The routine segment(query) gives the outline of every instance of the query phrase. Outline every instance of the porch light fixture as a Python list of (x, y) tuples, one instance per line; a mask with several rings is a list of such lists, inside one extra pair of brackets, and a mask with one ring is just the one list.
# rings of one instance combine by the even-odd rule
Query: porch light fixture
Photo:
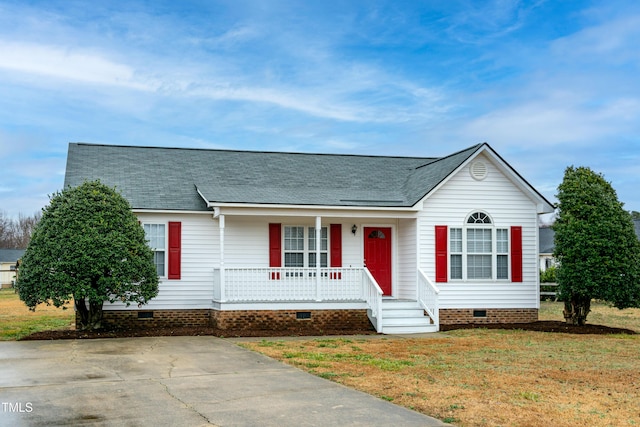
[(355, 235), (357, 230), (357, 226), (354, 224), (351, 228), (351, 232)]

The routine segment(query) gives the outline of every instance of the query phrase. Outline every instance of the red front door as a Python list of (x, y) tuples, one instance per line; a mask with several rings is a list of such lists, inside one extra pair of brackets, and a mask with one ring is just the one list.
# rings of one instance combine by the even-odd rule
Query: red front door
[(365, 265), (369, 270), (382, 290), (384, 295), (392, 295), (392, 281), (391, 256), (392, 252), (391, 239), (391, 228), (379, 227), (364, 227), (364, 251)]

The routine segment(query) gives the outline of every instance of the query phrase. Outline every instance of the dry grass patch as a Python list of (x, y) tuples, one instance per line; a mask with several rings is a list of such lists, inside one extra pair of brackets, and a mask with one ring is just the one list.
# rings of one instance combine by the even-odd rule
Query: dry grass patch
[(74, 312), (71, 305), (71, 309), (65, 310), (44, 304), (38, 305), (35, 312), (30, 311), (26, 305), (19, 298), (13, 289), (2, 289), (0, 292), (0, 340), (16, 340), (35, 332), (46, 330), (71, 329), (74, 325)]
[[(265, 341), (242, 344), (245, 346), (315, 374), (460, 426), (640, 426), (640, 335), (579, 335), (518, 331), (477, 329), (451, 331), (429, 338), (407, 339), (398, 338), (322, 339), (303, 341)], [(619, 326), (640, 331), (640, 310), (635, 310), (632, 323)]]
[[(636, 308), (632, 308), (620, 310), (603, 303), (592, 301), (591, 311), (587, 317), (587, 324), (601, 325), (618, 328), (630, 329), (640, 333), (640, 309)], [(563, 321), (563, 302), (541, 302), (541, 306), (539, 312), (539, 320)]]

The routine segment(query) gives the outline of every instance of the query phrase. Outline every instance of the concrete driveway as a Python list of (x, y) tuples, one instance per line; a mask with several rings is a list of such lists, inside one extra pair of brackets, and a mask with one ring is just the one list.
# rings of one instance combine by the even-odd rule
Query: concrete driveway
[(311, 375), (256, 353), (238, 347), (235, 343), (215, 337), (157, 337), (147, 338), (9, 342), (0, 342), (0, 426), (59, 426), (82, 425), (135, 426), (376, 426), (444, 426), (442, 422), (332, 382)]

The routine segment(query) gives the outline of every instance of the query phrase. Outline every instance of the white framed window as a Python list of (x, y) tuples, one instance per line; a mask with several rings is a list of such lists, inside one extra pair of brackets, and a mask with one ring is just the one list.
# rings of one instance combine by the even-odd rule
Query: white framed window
[[(314, 227), (295, 226), (284, 226), (284, 267), (316, 267), (317, 249), (316, 235)], [(328, 267), (328, 231), (327, 227), (321, 227), (320, 244), (320, 267)]]
[(305, 252), (304, 247), (304, 227), (298, 226), (285, 226), (284, 235), (284, 267), (304, 267)]
[(496, 261), (497, 279), (505, 279), (505, 280), (509, 278), (509, 234), (508, 229), (504, 228), (496, 228)]
[(473, 212), (467, 219), (462, 227), (453, 227), (449, 229), (449, 276), (452, 280), (509, 280), (509, 233), (507, 228), (496, 228), (488, 214), (481, 212)]
[(450, 231), (450, 277), (453, 279), (463, 279), (463, 274), (462, 259), (463, 255), (462, 228), (452, 228)]
[(165, 277), (166, 253), (166, 243), (167, 239), (166, 234), (166, 224), (143, 224), (143, 226), (148, 243), (150, 247), (154, 252), (154, 263), (156, 267), (157, 274), (162, 277)]
[[(314, 227), (309, 227), (308, 230), (308, 267), (316, 267), (317, 250), (316, 243), (316, 233)], [(320, 267), (328, 267), (328, 232), (327, 227), (321, 227), (320, 244)]]

